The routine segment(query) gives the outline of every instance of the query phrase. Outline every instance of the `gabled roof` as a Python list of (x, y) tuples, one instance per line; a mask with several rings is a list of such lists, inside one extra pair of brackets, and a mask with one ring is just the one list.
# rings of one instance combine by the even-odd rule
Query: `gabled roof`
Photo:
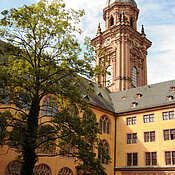
[(175, 104), (175, 91), (170, 90), (171, 87), (175, 87), (175, 80), (170, 80), (172, 81), (168, 81), (151, 85), (144, 86), (123, 91), (111, 93), (109, 94), (112, 100), (113, 106), (114, 109), (116, 113), (120, 113), (133, 111), (155, 107), (163, 106), (173, 104)]

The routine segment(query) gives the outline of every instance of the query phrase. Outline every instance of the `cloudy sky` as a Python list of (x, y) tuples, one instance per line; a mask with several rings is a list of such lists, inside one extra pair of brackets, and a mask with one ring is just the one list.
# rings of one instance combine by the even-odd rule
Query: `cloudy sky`
[[(148, 52), (148, 84), (152, 84), (164, 81), (175, 79), (175, 0), (135, 0), (140, 10), (139, 18), (138, 23), (138, 31), (142, 30), (141, 29), (141, 25), (144, 24), (147, 37), (153, 43), (151, 47)], [(84, 32), (83, 34), (92, 38), (96, 36), (97, 27), (99, 22), (100, 22), (103, 30), (105, 30), (102, 14), (107, 0), (65, 0), (67, 6), (76, 9), (84, 9), (86, 13), (82, 20), (81, 26)], [(25, 4), (35, 3), (38, 0), (0, 0), (1, 4), (0, 7), (0, 11), (14, 7), (19, 7)]]

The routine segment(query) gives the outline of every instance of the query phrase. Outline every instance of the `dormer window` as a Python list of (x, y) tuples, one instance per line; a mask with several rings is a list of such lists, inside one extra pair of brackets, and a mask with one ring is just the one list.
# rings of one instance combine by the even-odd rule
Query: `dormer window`
[(90, 101), (89, 96), (88, 95), (84, 95), (83, 98), (86, 100)]
[(175, 87), (170, 87), (170, 92), (174, 92), (175, 91)]
[(167, 101), (169, 102), (173, 100), (173, 96), (167, 96)]
[(126, 98), (126, 96), (124, 96), (123, 95), (122, 100), (125, 100)]
[(135, 108), (136, 107), (138, 103), (134, 102), (132, 104), (132, 108)]
[(97, 93), (97, 94), (99, 97), (103, 97), (101, 92)]
[(137, 93), (136, 96), (137, 99), (142, 97), (142, 94), (141, 93)]

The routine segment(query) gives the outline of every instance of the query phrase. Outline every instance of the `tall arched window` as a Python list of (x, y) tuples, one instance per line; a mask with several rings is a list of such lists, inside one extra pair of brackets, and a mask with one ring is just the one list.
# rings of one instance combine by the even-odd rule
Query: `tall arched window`
[[(107, 160), (105, 156), (104, 158), (104, 155), (98, 152), (98, 159), (100, 159), (103, 164), (108, 164), (108, 160)], [(105, 148), (108, 155), (109, 155), (109, 145), (107, 141), (105, 140), (103, 140), (103, 144)]]
[(110, 86), (112, 84), (113, 74), (113, 69), (112, 65), (109, 65), (106, 70), (107, 74), (106, 72), (106, 86)]
[(110, 122), (107, 116), (105, 115), (101, 117), (100, 120), (100, 129), (101, 133), (105, 133), (109, 134), (110, 132)]
[(130, 24), (132, 28), (133, 26), (133, 18), (131, 16), (130, 20)]
[(132, 68), (132, 83), (134, 87), (138, 87), (138, 72), (136, 67), (134, 65)]
[(67, 167), (65, 167), (61, 169), (58, 173), (58, 175), (73, 175), (73, 173), (71, 169)]
[(41, 165), (35, 166), (34, 170), (34, 174), (41, 175), (52, 175), (51, 169), (48, 165), (44, 164), (39, 164)]
[(50, 97), (46, 97), (43, 102), (42, 109), (42, 114), (40, 115), (44, 116), (48, 116), (53, 117), (58, 111), (58, 106), (55, 104), (51, 103)]

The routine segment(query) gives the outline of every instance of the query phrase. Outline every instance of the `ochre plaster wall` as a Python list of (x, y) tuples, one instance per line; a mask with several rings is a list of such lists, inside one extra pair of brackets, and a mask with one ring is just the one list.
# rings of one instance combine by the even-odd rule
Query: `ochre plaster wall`
[[(110, 134), (104, 134), (101, 136), (101, 139), (105, 139), (109, 144), (110, 150), (110, 155), (112, 159), (110, 163), (108, 165), (104, 165), (104, 166), (106, 169), (107, 174), (109, 175), (113, 174), (114, 166), (113, 161), (114, 163), (114, 134), (115, 124), (115, 120), (113, 115), (101, 110), (92, 108), (92, 109), (96, 115), (97, 119), (97, 121), (99, 121), (101, 116), (106, 115), (107, 115), (110, 121), (111, 121)], [(39, 160), (36, 165), (38, 165), (42, 163), (46, 164), (50, 167), (52, 171), (52, 175), (57, 175), (60, 169), (64, 167), (66, 167), (70, 168), (73, 172), (74, 175), (76, 175), (77, 174), (76, 169), (76, 165), (73, 158), (64, 157), (60, 156), (56, 156), (58, 157), (45, 157), (39, 158)], [(2, 146), (4, 147), (0, 147), (0, 175), (4, 175), (6, 167), (10, 162), (15, 160), (17, 155), (14, 150), (15, 149), (9, 149), (9, 151), (7, 146)]]
[[(167, 120), (163, 120), (162, 116), (162, 112), (170, 111), (174, 111), (175, 109), (174, 108), (160, 109), (155, 111), (153, 109), (146, 112), (140, 112), (135, 114), (124, 116), (126, 115), (122, 115), (117, 118), (117, 141), (116, 139), (117, 150), (116, 154), (117, 160), (116, 167), (126, 167), (127, 165), (127, 159), (126, 154), (129, 153), (138, 153), (138, 166), (135, 167), (146, 167), (145, 162), (145, 152), (157, 152), (157, 166), (162, 167), (168, 167), (165, 163), (165, 151), (175, 151), (175, 140), (172, 140), (164, 141), (163, 130), (168, 129), (175, 129), (175, 119)], [(146, 131), (155, 131), (155, 142), (144, 142), (144, 132), (148, 132)], [(127, 144), (127, 134), (131, 134), (129, 133), (137, 133), (137, 143), (131, 144)], [(144, 123), (143, 120), (143, 115), (147, 115), (148, 114), (154, 114), (155, 116), (155, 121), (150, 123)], [(135, 115), (137, 118), (137, 123), (134, 125), (126, 125), (126, 118), (130, 117), (134, 117)]]

